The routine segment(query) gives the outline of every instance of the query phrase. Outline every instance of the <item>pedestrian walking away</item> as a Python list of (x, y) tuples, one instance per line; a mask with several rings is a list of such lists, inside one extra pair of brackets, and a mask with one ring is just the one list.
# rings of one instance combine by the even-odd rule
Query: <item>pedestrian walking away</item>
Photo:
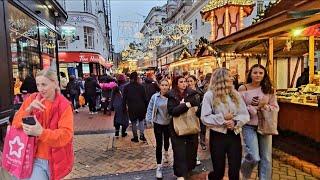
[(69, 79), (69, 81), (67, 85), (66, 90), (67, 96), (70, 101), (72, 104), (74, 110), (77, 114), (79, 112), (78, 109), (80, 107), (79, 102), (79, 97), (81, 92), (80, 87), (80, 82), (77, 81), (74, 75), (71, 75)]
[(167, 106), (168, 98), (164, 96), (169, 90), (169, 81), (165, 79), (161, 79), (159, 83), (160, 83), (160, 92), (153, 95), (150, 100), (147, 110), (146, 118), (147, 122), (152, 122), (154, 126), (154, 132), (156, 140), (156, 158), (157, 164), (156, 177), (158, 178), (162, 178), (162, 150), (163, 146), (162, 146), (164, 143), (164, 163), (168, 163), (169, 159), (168, 148), (169, 150), (169, 135), (170, 137), (169, 129), (170, 117), (168, 113)]
[(262, 65), (256, 64), (250, 68), (246, 84), (239, 87), (239, 90), (246, 104), (248, 110), (250, 114), (250, 120), (243, 128), (243, 135), (245, 147), (245, 155), (242, 164), (241, 171), (244, 179), (250, 178), (253, 170), (258, 164), (258, 175), (260, 180), (270, 180), (272, 173), (272, 135), (262, 135), (257, 132), (258, 126), (259, 117), (259, 113), (262, 110), (279, 112), (279, 107), (277, 101), (276, 96), (269, 77), (265, 68)]
[(228, 178), (234, 180), (239, 180), (239, 176), (241, 164), (242, 150), (240, 134), (242, 126), (249, 121), (249, 114), (246, 108), (246, 106), (239, 93), (234, 89), (232, 77), (229, 70), (225, 68), (219, 68), (214, 71), (211, 78), (208, 91), (205, 93), (202, 104), (201, 119), (203, 123), (210, 127), (210, 149), (213, 171), (208, 174), (208, 180), (223, 180), (225, 169), (226, 155), (228, 160)]
[(125, 75), (119, 75), (118, 78), (118, 87), (115, 87), (112, 93), (111, 101), (108, 108), (109, 110), (113, 110), (115, 111), (114, 120), (114, 126), (116, 130), (115, 132), (115, 136), (118, 137), (119, 135), (120, 127), (122, 127), (121, 131), (122, 137), (126, 137), (127, 135), (126, 131), (129, 124), (129, 119), (127, 110), (124, 105), (123, 94), (123, 90), (126, 85), (127, 85)]
[(101, 89), (101, 88), (94, 77), (90, 76), (92, 77), (88, 77), (85, 82), (85, 95), (87, 96), (86, 99), (87, 99), (89, 104), (89, 108), (90, 114), (95, 114), (97, 113), (96, 104), (96, 100), (98, 95), (97, 90), (97, 89)]
[(134, 142), (139, 142), (139, 140), (137, 131), (139, 128), (140, 134), (140, 140), (145, 142), (146, 140), (144, 133), (145, 126), (144, 122), (146, 113), (147, 106), (148, 106), (144, 87), (139, 82), (139, 78), (137, 72), (132, 72), (130, 75), (130, 83), (124, 87), (123, 96), (124, 104), (124, 108), (128, 108), (128, 112), (130, 120), (132, 124), (133, 139), (132, 137), (131, 141)]
[[(169, 128), (173, 151), (173, 158), (174, 160), (173, 165), (174, 173), (179, 180), (185, 179), (191, 171), (195, 168), (196, 164), (197, 151), (198, 147), (198, 134), (195, 134), (180, 136), (177, 135), (174, 129), (174, 123), (172, 119)], [(191, 89), (187, 88), (186, 79), (182, 76), (177, 76), (172, 83), (172, 90), (167, 94), (168, 100), (168, 106), (167, 104), (169, 114), (174, 117), (178, 117), (182, 114), (187, 112), (191, 107), (198, 107), (200, 104), (200, 98), (197, 92)]]

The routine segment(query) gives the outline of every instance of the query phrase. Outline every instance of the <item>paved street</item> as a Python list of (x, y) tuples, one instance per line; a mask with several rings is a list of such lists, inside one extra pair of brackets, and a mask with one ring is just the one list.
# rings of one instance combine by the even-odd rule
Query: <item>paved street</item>
[[(129, 130), (129, 136), (124, 138), (120, 137), (114, 137), (112, 121), (112, 116), (108, 116), (100, 114), (96, 115), (89, 115), (84, 111), (79, 112), (81, 113), (75, 115), (75, 129), (77, 133), (83, 135), (76, 135), (74, 141), (74, 147), (76, 158), (74, 168), (71, 174), (66, 179), (123, 179), (155, 179), (156, 160), (155, 159), (155, 141), (152, 129), (147, 129), (146, 134), (147, 142), (133, 143), (130, 141), (132, 134)], [(311, 175), (293, 167), (277, 159), (273, 159), (273, 179), (317, 179)], [(203, 151), (199, 149), (199, 155), (203, 165), (198, 166), (193, 173), (190, 179), (204, 179), (211, 167), (210, 155), (208, 151)], [(164, 167), (164, 179), (174, 179), (172, 168), (172, 160)], [(257, 171), (253, 173), (252, 179), (256, 179)], [(88, 134), (88, 133), (106, 132), (102, 134)], [(172, 158), (172, 153), (170, 153), (170, 157)]]

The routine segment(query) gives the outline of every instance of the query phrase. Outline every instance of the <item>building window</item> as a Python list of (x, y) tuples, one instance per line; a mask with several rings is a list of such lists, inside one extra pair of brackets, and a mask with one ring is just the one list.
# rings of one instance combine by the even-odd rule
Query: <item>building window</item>
[(92, 13), (92, 11), (91, 0), (85, 0), (83, 1), (84, 5), (84, 12)]
[(198, 22), (196, 18), (195, 20), (195, 30), (199, 29), (198, 28)]
[(63, 0), (63, 7), (66, 11), (66, 4), (65, 0)]
[(88, 49), (94, 49), (94, 29), (90, 27), (86, 27), (85, 25), (84, 30), (84, 36), (85, 48)]
[(64, 40), (61, 40), (57, 43), (60, 43), (58, 45), (59, 49), (67, 49), (68, 47), (68, 42)]
[(257, 3), (257, 13), (258, 15), (262, 13), (263, 11), (263, 0), (258, 0)]

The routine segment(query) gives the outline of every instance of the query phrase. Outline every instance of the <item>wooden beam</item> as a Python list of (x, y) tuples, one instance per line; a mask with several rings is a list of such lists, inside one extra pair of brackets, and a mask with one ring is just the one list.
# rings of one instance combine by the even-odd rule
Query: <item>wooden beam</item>
[(273, 78), (274, 84), (274, 88), (277, 89), (277, 81), (278, 83), (277, 78), (277, 73), (278, 73), (277, 69), (277, 65), (278, 63), (277, 58), (273, 58), (274, 62), (273, 63), (273, 70), (274, 76), (273, 74), (274, 80)]
[(315, 54), (314, 50), (315, 50), (314, 36), (310, 36), (309, 39), (309, 83), (313, 83), (312, 82), (314, 78), (314, 52)]
[(244, 11), (242, 5), (239, 10), (239, 24), (240, 22), (239, 26), (239, 30), (243, 29), (244, 27), (243, 16), (244, 18)]
[(300, 57), (298, 57), (297, 64), (296, 62), (295, 68), (292, 79), (291, 78), (290, 88), (292, 88), (294, 84), (294, 81), (296, 77), (296, 76), (299, 66), (300, 61), (302, 65), (303, 63), (303, 59)]
[(249, 71), (249, 67), (250, 69), (249, 64), (249, 57), (246, 57), (246, 74), (245, 72), (246, 76)]
[(274, 68), (273, 70), (274, 66), (273, 51), (273, 39), (271, 38), (269, 38), (268, 49), (268, 73), (271, 80), (274, 84), (276, 87), (276, 83), (274, 81)]
[(230, 28), (229, 26), (230, 24), (229, 15), (229, 9), (230, 8), (226, 7), (225, 12), (225, 36), (228, 36), (230, 33), (229, 27)]
[(261, 65), (261, 56), (259, 55), (257, 56), (258, 62), (258, 64)]
[(288, 57), (287, 60), (287, 66), (288, 70), (287, 77), (287, 88), (292, 88), (290, 86), (291, 72), (291, 57)]
[(211, 27), (210, 40), (213, 41), (215, 40), (215, 23), (214, 19), (215, 21), (214, 16), (214, 11), (211, 11), (210, 16), (210, 23)]

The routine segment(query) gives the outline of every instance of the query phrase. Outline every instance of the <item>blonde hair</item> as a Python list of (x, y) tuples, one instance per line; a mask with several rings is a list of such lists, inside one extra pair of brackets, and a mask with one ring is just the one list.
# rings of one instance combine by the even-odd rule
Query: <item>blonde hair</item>
[(52, 81), (56, 84), (56, 86), (55, 90), (58, 92), (60, 92), (59, 83), (58, 79), (57, 72), (51, 69), (44, 69), (42, 70), (38, 72), (37, 71), (36, 77), (42, 76), (47, 78), (48, 79)]
[(234, 85), (228, 86), (226, 82), (229, 75), (229, 70), (225, 68), (218, 68), (216, 69), (215, 69), (212, 75), (210, 80), (209, 89), (207, 90), (211, 90), (213, 93), (214, 94), (213, 99), (213, 105), (216, 106), (220, 103), (226, 103), (226, 99), (228, 95), (229, 95), (232, 101), (239, 107), (239, 97), (236, 91), (233, 86)]

